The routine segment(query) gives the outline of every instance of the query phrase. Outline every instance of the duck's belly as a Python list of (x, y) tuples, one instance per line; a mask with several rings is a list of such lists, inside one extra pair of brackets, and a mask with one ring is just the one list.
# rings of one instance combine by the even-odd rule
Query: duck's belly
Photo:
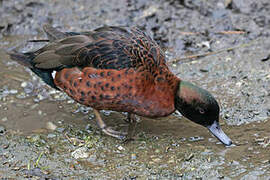
[(129, 112), (148, 117), (158, 117), (165, 116), (175, 111), (173, 95), (170, 95), (168, 92), (164, 93), (157, 93), (156, 88), (152, 86), (146, 87), (140, 87), (141, 81), (132, 69), (128, 70), (126, 69), (118, 71), (116, 70), (98, 70), (90, 67), (88, 68), (84, 68), (82, 71), (77, 68), (64, 69), (57, 73), (54, 81), (57, 86), (78, 102), (85, 105), (99, 110), (104, 109), (125, 112)]

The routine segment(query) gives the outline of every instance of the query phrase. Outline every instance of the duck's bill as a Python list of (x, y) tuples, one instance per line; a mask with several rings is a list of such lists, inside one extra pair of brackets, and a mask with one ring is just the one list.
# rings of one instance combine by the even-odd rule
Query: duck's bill
[(218, 122), (216, 120), (212, 125), (208, 126), (207, 127), (212, 134), (220, 141), (224, 144), (228, 146), (230, 146), (232, 143), (231, 139), (223, 132)]

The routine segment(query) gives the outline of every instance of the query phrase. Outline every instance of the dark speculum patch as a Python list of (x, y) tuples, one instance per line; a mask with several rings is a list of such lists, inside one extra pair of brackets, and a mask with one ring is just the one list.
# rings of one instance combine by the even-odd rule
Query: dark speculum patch
[(114, 78), (113, 76), (111, 80), (113, 83), (115, 79)]
[(100, 75), (102, 77), (104, 77), (104, 72), (101, 72)]
[(121, 76), (122, 75), (118, 74), (118, 78), (121, 78)]
[(103, 98), (108, 99), (111, 97), (109, 95), (104, 95), (106, 96)]
[(92, 100), (96, 100), (96, 97), (95, 96), (91, 96)]
[(101, 90), (104, 91), (105, 90), (104, 86), (101, 86)]
[(115, 89), (115, 87), (113, 86), (111, 86), (111, 90), (114, 91)]
[(106, 83), (105, 86), (107, 89), (109, 87), (109, 83)]
[(107, 73), (107, 76), (111, 76), (111, 72), (109, 70)]

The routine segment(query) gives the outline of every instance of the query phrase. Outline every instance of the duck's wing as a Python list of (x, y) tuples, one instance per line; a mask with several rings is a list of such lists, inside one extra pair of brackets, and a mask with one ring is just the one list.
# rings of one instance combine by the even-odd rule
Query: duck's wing
[(164, 54), (160, 48), (150, 37), (140, 30), (136, 28), (114, 27), (102, 27), (90, 32), (85, 32), (77, 33), (73, 32), (63, 33), (49, 26), (44, 26), (44, 30), (48, 35), (50, 42), (44, 47), (34, 52), (33, 64), (36, 68), (45, 69), (55, 69), (53, 70), (62, 69), (68, 67), (77, 67), (81, 68), (88, 67), (93, 67), (99, 69), (116, 69), (118, 70), (126, 68), (138, 68), (142, 67), (151, 69), (158, 68), (160, 64), (165, 64)]

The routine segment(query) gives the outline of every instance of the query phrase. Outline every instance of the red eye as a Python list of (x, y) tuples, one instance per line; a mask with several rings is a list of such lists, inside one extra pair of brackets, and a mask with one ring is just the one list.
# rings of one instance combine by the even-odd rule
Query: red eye
[(200, 114), (204, 114), (205, 112), (205, 110), (201, 108), (199, 108), (199, 110)]

